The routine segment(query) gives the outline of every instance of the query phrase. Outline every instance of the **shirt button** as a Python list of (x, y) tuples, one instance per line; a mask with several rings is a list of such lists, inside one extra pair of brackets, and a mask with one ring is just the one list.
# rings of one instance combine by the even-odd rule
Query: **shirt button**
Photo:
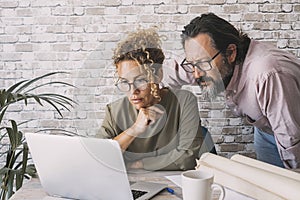
[(238, 91), (235, 90), (232, 92), (236, 93)]

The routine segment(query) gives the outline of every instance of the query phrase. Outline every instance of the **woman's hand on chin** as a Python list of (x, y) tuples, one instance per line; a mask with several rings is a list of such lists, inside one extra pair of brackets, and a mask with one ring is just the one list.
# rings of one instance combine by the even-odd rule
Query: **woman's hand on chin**
[(136, 121), (132, 127), (131, 127), (134, 131), (136, 135), (138, 135), (144, 132), (145, 132), (149, 125), (151, 125), (155, 123), (157, 119), (159, 119), (163, 114), (165, 112), (156, 106), (154, 105), (146, 108), (141, 108), (139, 111), (139, 113)]
[(140, 160), (133, 162), (126, 163), (128, 164), (126, 165), (128, 169), (143, 169), (143, 162)]

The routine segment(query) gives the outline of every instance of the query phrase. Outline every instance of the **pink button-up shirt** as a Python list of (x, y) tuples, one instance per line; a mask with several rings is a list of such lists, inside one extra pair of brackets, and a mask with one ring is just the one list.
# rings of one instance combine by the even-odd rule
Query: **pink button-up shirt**
[[(259, 41), (251, 40), (251, 42), (246, 57), (242, 65), (236, 65), (233, 76), (225, 91), (226, 97), (226, 102), (234, 114), (238, 116), (244, 116), (252, 124), (263, 131), (274, 135), (281, 158), (286, 168), (300, 168), (300, 60), (293, 55), (270, 45)], [(185, 84), (195, 84), (191, 74), (186, 74), (180, 66), (177, 71), (170, 73), (165, 79), (169, 86), (174, 87)], [(167, 74), (171, 70), (167, 68)]]

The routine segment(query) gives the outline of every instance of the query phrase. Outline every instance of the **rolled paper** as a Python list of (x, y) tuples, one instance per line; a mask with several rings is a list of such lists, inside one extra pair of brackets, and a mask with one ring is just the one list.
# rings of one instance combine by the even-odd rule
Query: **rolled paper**
[[(300, 181), (277, 173), (272, 167), (272, 170), (266, 170), (259, 167), (261, 166), (266, 167), (263, 165), (257, 165), (256, 162), (247, 162), (252, 164), (248, 165), (247, 163), (240, 162), (216, 155), (209, 153), (205, 153), (199, 158), (197, 169), (202, 170), (206, 170), (211, 171), (215, 174), (214, 181), (217, 183), (255, 199), (262, 200), (270, 199), (275, 200), (281, 200), (285, 199), (294, 200), (299, 200), (300, 194)], [(281, 169), (287, 172), (287, 169)]]
[(234, 154), (230, 159), (244, 164), (266, 170), (267, 171), (274, 173), (294, 179), (298, 181), (300, 181), (300, 173), (290, 170), (273, 165), (254, 159), (238, 154)]

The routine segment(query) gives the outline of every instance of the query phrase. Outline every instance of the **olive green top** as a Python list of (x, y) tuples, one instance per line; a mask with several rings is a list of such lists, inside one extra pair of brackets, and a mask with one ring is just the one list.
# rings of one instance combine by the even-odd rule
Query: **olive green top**
[[(197, 103), (197, 99), (191, 92), (184, 90), (168, 90), (163, 96), (160, 103), (155, 105), (165, 112), (156, 122), (148, 127), (147, 131), (140, 135), (132, 142), (124, 153), (125, 161), (130, 162), (138, 160), (142, 160), (145, 170), (182, 170), (193, 169), (196, 165), (195, 160), (198, 156), (200, 147), (203, 141)], [(112, 139), (133, 125), (137, 118), (138, 111), (129, 101), (127, 96), (107, 105), (106, 109), (106, 113), (100, 132), (96, 137)]]

